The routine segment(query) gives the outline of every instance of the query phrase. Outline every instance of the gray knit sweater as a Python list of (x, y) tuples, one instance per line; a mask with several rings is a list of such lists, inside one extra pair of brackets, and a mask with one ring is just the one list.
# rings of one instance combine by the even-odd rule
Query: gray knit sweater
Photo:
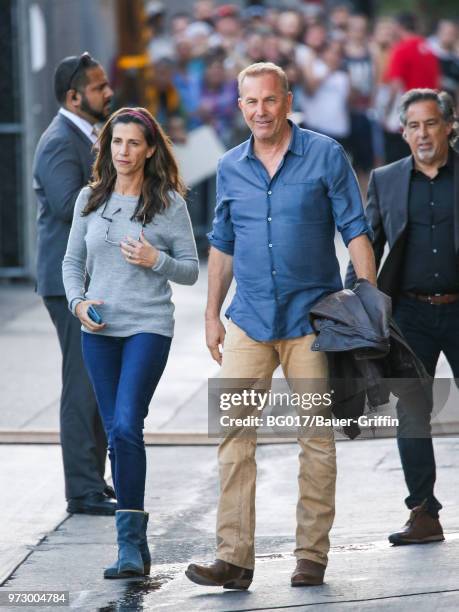
[[(106, 324), (105, 328), (96, 334), (124, 337), (143, 332), (155, 333), (172, 337), (174, 328), (174, 306), (171, 300), (172, 292), (169, 281), (191, 285), (197, 281), (199, 267), (197, 253), (190, 220), (185, 202), (176, 192), (172, 193), (169, 207), (144, 227), (145, 238), (160, 251), (158, 261), (151, 269), (128, 263), (121, 252), (120, 247), (104, 240), (109, 225), (109, 240), (118, 243), (127, 236), (138, 240), (142, 226), (140, 222), (130, 220), (138, 200), (137, 196), (125, 196), (115, 193), (110, 197), (103, 217), (113, 218), (112, 223), (102, 218), (103, 207), (82, 218), (81, 213), (88, 200), (90, 188), (86, 186), (80, 193), (75, 206), (73, 221), (63, 265), (63, 279), (69, 307), (74, 315), (76, 305), (84, 299), (101, 299), (105, 304), (96, 307)], [(89, 278), (88, 289), (84, 290), (86, 271)]]

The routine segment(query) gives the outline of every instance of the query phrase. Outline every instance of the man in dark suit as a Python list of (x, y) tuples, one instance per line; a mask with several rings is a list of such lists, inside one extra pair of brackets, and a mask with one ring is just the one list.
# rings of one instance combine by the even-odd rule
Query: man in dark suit
[[(400, 115), (404, 137), (413, 155), (375, 170), (370, 177), (366, 214), (374, 232), (374, 250), (378, 268), (387, 242), (390, 250), (378, 277), (378, 287), (392, 297), (394, 317), (406, 339), (423, 363), (428, 373), (434, 377), (440, 352), (444, 352), (455, 378), (459, 378), (459, 156), (452, 147), (454, 136), (454, 105), (448, 94), (430, 89), (412, 89), (402, 97)], [(428, 407), (403, 405), (399, 402), (397, 408), (399, 416), (398, 445), (405, 478), (409, 493), (405, 501), (411, 512), (410, 518), (402, 530), (389, 536), (389, 541), (394, 544), (412, 544), (444, 540), (443, 531), (438, 517), (441, 505), (434, 495), (435, 461), (430, 427), (431, 403)], [(354, 277), (351, 265), (346, 280), (346, 286), (351, 287)]]
[(110, 113), (110, 102), (113, 94), (102, 66), (85, 52), (81, 57), (66, 57), (56, 68), (54, 80), (55, 94), (61, 108), (41, 137), (36, 150), (33, 169), (34, 187), (38, 202), (37, 241), (38, 245), (37, 264), (37, 291), (42, 297), (57, 332), (63, 357), (60, 426), (68, 513), (111, 515), (115, 513), (114, 492), (104, 481), (106, 451), (106, 440), (93, 391), (82, 360), (80, 341), (80, 324), (68, 309), (62, 278), (62, 264), (72, 220), (75, 201), (82, 187), (88, 183), (94, 158), (92, 148), (97, 139), (95, 127), (97, 123), (105, 120)]

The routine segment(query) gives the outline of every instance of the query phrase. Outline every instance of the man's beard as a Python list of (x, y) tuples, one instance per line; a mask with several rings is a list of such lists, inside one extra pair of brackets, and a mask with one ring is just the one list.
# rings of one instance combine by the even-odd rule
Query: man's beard
[(429, 162), (435, 157), (436, 153), (434, 147), (430, 148), (431, 149), (420, 151), (418, 148), (417, 155), (418, 157), (421, 162)]
[(106, 112), (97, 110), (92, 107), (89, 102), (86, 96), (83, 93), (80, 108), (81, 110), (93, 118), (98, 122), (103, 122), (107, 119), (110, 114), (110, 109)]

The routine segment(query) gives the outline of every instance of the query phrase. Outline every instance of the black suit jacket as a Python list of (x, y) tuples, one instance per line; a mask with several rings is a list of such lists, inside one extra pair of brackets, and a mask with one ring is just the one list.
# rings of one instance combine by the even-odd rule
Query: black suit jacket
[[(409, 192), (412, 164), (412, 155), (372, 171), (369, 182), (366, 213), (366, 217), (374, 232), (373, 244), (377, 270), (379, 270), (386, 243), (389, 247), (389, 253), (378, 275), (378, 288), (396, 300), (399, 292), (403, 262), (406, 231), (408, 219), (408, 210)], [(458, 264), (459, 264), (459, 153), (454, 152), (454, 238)], [(344, 285), (348, 288), (352, 288), (356, 280), (353, 264), (349, 264)]]
[(33, 167), (33, 184), (37, 199), (38, 208), (37, 229), (37, 292), (43, 296), (65, 295), (62, 277), (62, 263), (65, 253), (73, 216), (74, 205), (80, 191), (89, 182), (94, 158), (91, 141), (75, 124), (59, 112), (41, 137), (36, 149)]

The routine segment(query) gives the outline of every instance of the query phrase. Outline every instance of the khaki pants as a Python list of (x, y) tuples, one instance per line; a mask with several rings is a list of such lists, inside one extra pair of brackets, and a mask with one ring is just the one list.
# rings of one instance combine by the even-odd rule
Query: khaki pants
[[(255, 533), (256, 437), (227, 437), (220, 444), (218, 452), (220, 483), (220, 496), (217, 517), (217, 558), (244, 568), (253, 569), (255, 560), (254, 537)], [(326, 565), (329, 546), (329, 532), (333, 524), (335, 504), (336, 460), (334, 437), (332, 428), (321, 428), (320, 436), (299, 438), (299, 497), (297, 507), (297, 522), (295, 555), (297, 559), (307, 559)], [(309, 350), (314, 338), (313, 334), (294, 339), (259, 342), (252, 339), (234, 323), (229, 322), (225, 342), (220, 379), (251, 378), (270, 380), (275, 369), (280, 363), (286, 378), (304, 379), (308, 378), (323, 379), (327, 377), (327, 364), (325, 354)]]

